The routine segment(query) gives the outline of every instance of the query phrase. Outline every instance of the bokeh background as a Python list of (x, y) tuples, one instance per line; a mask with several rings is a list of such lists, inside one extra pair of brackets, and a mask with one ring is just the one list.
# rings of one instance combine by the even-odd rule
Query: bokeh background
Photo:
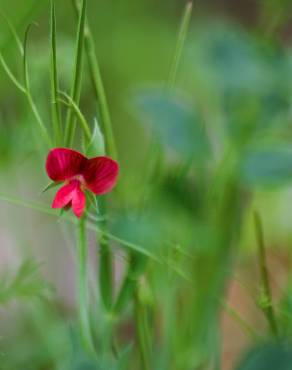
[[(292, 121), (291, 98), (292, 78), (291, 25), (292, 3), (288, 0), (245, 1), (235, 0), (198, 0), (194, 2), (192, 18), (176, 82), (176, 96), (169, 99), (162, 94), (166, 84), (185, 2), (181, 0), (88, 0), (88, 12), (112, 117), (122, 171), (113, 218), (113, 230), (117, 235), (147, 246), (155, 251), (161, 243), (196, 244), (195, 240), (209, 233), (203, 218), (197, 217), (200, 204), (200, 192), (193, 191), (189, 161), (194, 158), (197, 167), (217, 168), (220, 173), (224, 173), (224, 155), (247, 145), (240, 171), (241, 183), (246, 184), (245, 209), (241, 223), (242, 227), (233, 256), (233, 270), (230, 275), (225, 300), (240, 313), (254, 330), (260, 333), (266, 331), (266, 323), (258, 304), (258, 267), (252, 213), (255, 208), (260, 211), (263, 220), (272, 288), (287, 335), (292, 328), (290, 321), (291, 299), (291, 254), (292, 232), (291, 223), (292, 181)], [(0, 191), (2, 199), (0, 206), (0, 337), (0, 369), (63, 369), (66, 362), (67, 327), (75, 312), (74, 285), (74, 235), (71, 227), (38, 208), (50, 204), (52, 193), (41, 194), (48, 182), (44, 167), (47, 151), (40, 139), (27, 101), (0, 68)], [(50, 54), (49, 29), (50, 9), (49, 2), (44, 0), (0, 0), (0, 6), (22, 38), (29, 22), (37, 22), (29, 37), (29, 67), (33, 96), (46, 123), (50, 125)], [(56, 1), (58, 40), (58, 63), (62, 90), (70, 90), (73, 66), (76, 30), (76, 19), (69, 0)], [(244, 352), (253, 342), (233, 313), (223, 311), (221, 318), (221, 338), (222, 370), (234, 369)], [(7, 63), (17, 76), (21, 76), (22, 63), (6, 23), (0, 20), (0, 48)], [(81, 103), (82, 109), (91, 124), (96, 114), (96, 108), (89, 76), (84, 74)], [(117, 251), (117, 285), (121, 278), (123, 265)], [(142, 222), (136, 223), (135, 215), (141, 207), (146, 207)], [(94, 261), (94, 235), (89, 235), (92, 257)], [(186, 181), (176, 174), (187, 171)], [(212, 161), (205, 159), (212, 146)], [(147, 176), (149, 167), (156, 176)], [(190, 126), (189, 120), (200, 123)], [(51, 358), (58, 358), (57, 366)], [(204, 211), (212, 213), (211, 207)], [(14, 285), (8, 289), (11, 280)]]

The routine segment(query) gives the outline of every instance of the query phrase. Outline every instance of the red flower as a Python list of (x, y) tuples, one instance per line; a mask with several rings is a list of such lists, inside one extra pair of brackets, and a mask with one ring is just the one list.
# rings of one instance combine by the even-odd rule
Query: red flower
[(64, 182), (64, 184), (58, 191), (52, 204), (52, 208), (68, 208), (72, 207), (74, 213), (79, 219), (85, 210), (86, 200), (84, 191), (88, 190), (97, 195), (104, 194), (112, 190), (116, 183), (119, 170), (117, 162), (106, 156), (101, 156), (89, 159), (80, 153), (71, 149), (61, 148), (55, 148), (49, 152), (46, 163), (46, 170), (49, 177), (56, 182)]

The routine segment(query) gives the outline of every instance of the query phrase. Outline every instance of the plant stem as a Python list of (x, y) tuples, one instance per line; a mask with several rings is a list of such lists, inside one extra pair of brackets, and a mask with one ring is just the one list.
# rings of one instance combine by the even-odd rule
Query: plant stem
[[(105, 91), (102, 80), (98, 61), (96, 53), (93, 38), (87, 21), (86, 23), (84, 37), (85, 49), (90, 70), (91, 78), (99, 108), (101, 119), (101, 123), (105, 140), (106, 154), (110, 156), (114, 159), (117, 159), (117, 153), (114, 138), (109, 110)], [(100, 277), (99, 281), (101, 298), (106, 309), (110, 309), (112, 305), (113, 293), (113, 282), (114, 270), (113, 259), (109, 243), (109, 239), (107, 236), (103, 235), (99, 242), (100, 242), (100, 258), (99, 269)], [(100, 202), (100, 206), (103, 216), (107, 211), (106, 198), (101, 198)], [(72, 0), (73, 5), (77, 14), (78, 14), (79, 2), (75, 0)], [(107, 222), (103, 221), (102, 229), (106, 231), (108, 227)]]
[(175, 50), (169, 74), (168, 82), (168, 86), (171, 90), (173, 88), (175, 83), (179, 66), (185, 42), (189, 27), (192, 11), (193, 6), (193, 2), (192, 1), (188, 1), (185, 7), (185, 8), (181, 23), (178, 36)]
[(260, 271), (261, 279), (261, 285), (263, 297), (263, 301), (261, 307), (265, 315), (271, 331), (273, 335), (277, 338), (278, 336), (278, 328), (273, 307), (271, 290), (269, 280), (266, 255), (264, 238), (262, 222), (259, 213), (255, 211), (254, 214), (254, 218), (255, 232), (257, 241), (258, 251), (258, 262)]
[[(86, 0), (82, 0), (82, 6), (79, 15), (78, 29), (77, 36), (76, 54), (75, 58), (74, 71), (73, 82), (71, 96), (72, 100), (78, 105), (80, 100), (81, 91), (82, 73), (83, 62), (84, 44), (85, 23), (86, 15), (86, 6), (87, 2)], [(68, 146), (72, 146), (74, 138), (76, 126), (76, 120), (73, 113), (72, 109), (69, 109), (67, 114), (65, 136), (65, 141)]]
[[(88, 62), (90, 70), (91, 78), (99, 108), (101, 121), (103, 132), (105, 139), (106, 153), (114, 159), (117, 159), (117, 153), (112, 126), (112, 124), (106, 95), (104, 85), (102, 79), (98, 60), (94, 42), (90, 28), (88, 22), (86, 22), (84, 39), (85, 45), (85, 49)], [(72, 0), (75, 10), (78, 15), (79, 2), (75, 0)]]
[(58, 95), (59, 85), (58, 80), (57, 57), (56, 32), (56, 21), (55, 4), (54, 0), (51, 0), (51, 85), (52, 107), (52, 119), (54, 131), (55, 141), (55, 145), (58, 146), (61, 144), (62, 131), (61, 128), (61, 118), (60, 107), (58, 99)]
[(87, 254), (86, 229), (86, 224), (85, 217), (82, 217), (79, 222), (78, 229), (79, 233), (78, 244), (78, 257), (77, 255), (78, 269), (77, 281), (78, 295), (79, 317), (80, 330), (82, 343), (87, 353), (91, 355), (95, 355), (95, 351), (91, 333), (89, 316), (88, 301), (87, 274)]
[(140, 355), (141, 366), (142, 370), (150, 370), (150, 347), (149, 334), (148, 329), (147, 314), (140, 300), (139, 295), (138, 288), (137, 286), (134, 295), (134, 300), (135, 320), (136, 332)]
[[(113, 263), (113, 259), (109, 243), (109, 239), (107, 235), (102, 233), (101, 239), (99, 237), (100, 251), (99, 276), (100, 292), (101, 298), (104, 305), (107, 311), (111, 311), (113, 296), (113, 278), (114, 274)], [(100, 205), (100, 209), (103, 215), (106, 214), (107, 208), (106, 202), (104, 198), (102, 198), (99, 203)], [(106, 219), (101, 224), (102, 229), (106, 231), (108, 227)]]

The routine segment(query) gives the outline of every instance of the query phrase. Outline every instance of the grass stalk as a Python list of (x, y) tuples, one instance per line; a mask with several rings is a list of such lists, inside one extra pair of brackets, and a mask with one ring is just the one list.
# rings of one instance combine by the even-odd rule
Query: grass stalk
[(257, 242), (258, 252), (258, 262), (260, 273), (262, 294), (260, 302), (261, 309), (262, 309), (270, 328), (271, 332), (276, 339), (279, 335), (277, 323), (274, 311), (271, 291), (268, 272), (266, 252), (265, 249), (264, 234), (263, 230), (262, 221), (259, 213), (255, 211), (254, 214), (254, 219), (255, 233)]
[(185, 7), (179, 31), (175, 49), (174, 54), (171, 65), (168, 80), (168, 88), (171, 89), (173, 88), (175, 84), (180, 63), (184, 46), (189, 28), (190, 22), (193, 6), (193, 1), (188, 1)]

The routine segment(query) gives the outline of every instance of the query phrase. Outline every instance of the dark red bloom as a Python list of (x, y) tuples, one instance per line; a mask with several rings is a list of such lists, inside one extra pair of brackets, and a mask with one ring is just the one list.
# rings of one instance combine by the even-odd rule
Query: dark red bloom
[(85, 209), (86, 203), (85, 190), (88, 190), (97, 195), (102, 195), (112, 190), (116, 183), (119, 171), (119, 167), (116, 161), (106, 156), (101, 156), (89, 159), (77, 151), (65, 148), (55, 148), (49, 152), (46, 163), (46, 170), (49, 177), (56, 182), (64, 182), (64, 185), (58, 191), (52, 204), (52, 208), (65, 208), (72, 207), (74, 214), (80, 219)]

